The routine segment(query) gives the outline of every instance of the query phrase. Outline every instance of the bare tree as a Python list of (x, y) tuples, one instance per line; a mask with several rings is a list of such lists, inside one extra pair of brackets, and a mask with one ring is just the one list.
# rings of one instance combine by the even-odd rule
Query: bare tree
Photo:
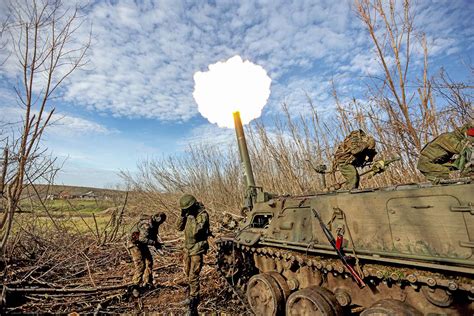
[[(473, 92), (474, 86), (471, 78), (471, 82), (466, 83), (462, 82), (455, 82), (447, 73), (444, 69), (441, 69), (440, 73), (435, 82), (434, 89), (446, 102), (445, 113), (446, 111), (447, 119), (454, 125), (461, 125), (464, 123), (474, 120), (474, 111), (472, 105)], [(470, 67), (471, 77), (474, 72), (473, 67)]]
[(90, 45), (90, 34), (84, 42), (78, 41), (76, 37), (79, 29), (85, 20), (80, 14), (80, 8), (67, 6), (58, 0), (52, 0), (30, 1), (12, 1), (9, 6), (11, 20), (6, 29), (10, 37), (11, 58), (15, 58), (14, 62), (20, 70), (16, 77), (18, 83), (15, 88), (18, 104), (22, 110), (23, 116), (19, 133), (12, 132), (2, 140), (3, 150), (1, 181), (0, 186), (4, 210), (0, 223), (1, 234), (0, 239), (0, 251), (4, 252), (6, 243), (11, 229), (14, 213), (18, 209), (23, 190), (27, 184), (32, 184), (54, 165), (54, 160), (44, 155), (45, 151), (41, 147), (41, 140), (46, 127), (50, 124), (55, 108), (49, 106), (52, 96), (71, 73), (86, 63), (85, 55)]
[[(425, 35), (420, 32), (415, 32), (414, 25), (415, 17), (411, 1), (403, 0), (402, 6), (397, 7), (394, 0), (385, 1), (379, 0), (355, 0), (355, 7), (357, 15), (367, 29), (375, 50), (376, 57), (381, 66), (383, 73), (381, 78), (373, 77), (375, 83), (370, 89), (373, 98), (377, 107), (381, 108), (388, 121), (387, 128), (397, 135), (397, 142), (401, 143), (404, 153), (409, 153), (408, 163), (413, 164), (424, 143), (434, 135), (438, 134), (439, 124), (436, 118), (437, 111), (432, 98), (432, 82), (428, 74), (428, 49)], [(414, 47), (418, 47), (423, 59), (421, 69), (416, 68), (414, 60)]]
[[(7, 16), (4, 21), (0, 22), (0, 52), (6, 51), (7, 42), (6, 37), (6, 31), (8, 24), (9, 20)], [(2, 66), (5, 62), (7, 58), (5, 57), (0, 57), (0, 66)]]

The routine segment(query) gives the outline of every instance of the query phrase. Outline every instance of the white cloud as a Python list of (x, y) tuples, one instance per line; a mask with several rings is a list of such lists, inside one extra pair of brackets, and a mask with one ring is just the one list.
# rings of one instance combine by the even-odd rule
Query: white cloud
[(349, 10), (345, 2), (336, 4), (326, 1), (319, 3), (295, 1), (249, 2), (227, 2), (219, 1), (215, 4), (200, 2), (189, 4), (179, 1), (146, 2), (139, 5), (126, 1), (94, 3), (89, 16), (93, 24), (94, 40), (90, 55), (91, 62), (90, 71), (74, 73), (65, 94), (66, 99), (93, 109), (119, 116), (157, 118), (161, 120), (174, 120), (185, 121), (198, 113), (192, 95), (193, 84), (192, 77), (195, 71), (203, 70), (211, 63), (228, 58), (235, 54), (241, 54), (244, 59), (250, 59), (266, 68), (272, 78), (280, 78), (294, 67), (311, 68), (315, 60), (323, 58), (339, 50), (349, 50), (344, 44), (350, 39), (345, 35)]
[[(362, 75), (363, 76), (373, 76), (382, 73), (383, 69), (378, 57), (371, 51), (367, 51), (369, 52), (364, 52), (356, 54), (354, 56), (348, 65), (340, 67), (340, 70), (345, 71), (349, 71), (353, 73)], [(389, 68), (393, 65), (393, 58), (390, 56), (386, 56), (386, 61)]]
[[(91, 62), (86, 69), (74, 73), (61, 93), (65, 100), (91, 110), (115, 116), (158, 119), (164, 121), (187, 121), (197, 114), (197, 107), (192, 97), (194, 72), (204, 70), (210, 64), (237, 54), (262, 66), (267, 70), (276, 87), (271, 93), (281, 98), (270, 97), (270, 107), (275, 107), (285, 96), (295, 93), (288, 89), (290, 81), (296, 81), (304, 86), (315, 87), (314, 82), (327, 82), (344, 71), (353, 73), (352, 86), (360, 85), (359, 76), (377, 74), (381, 69), (371, 55), (371, 44), (365, 30), (355, 16), (350, 1), (303, 1), (299, 0), (249, 1), (216, 1), (212, 3), (201, 1), (111, 1), (94, 1), (87, 10), (88, 22), (92, 22), (93, 40), (89, 57)], [(468, 16), (472, 15), (473, 3), (446, 1), (420, 1), (417, 6), (418, 26), (427, 33), (434, 55), (454, 54), (464, 42), (471, 42), (474, 35)], [(79, 40), (87, 40), (89, 29), (85, 23), (79, 34)], [(8, 67), (4, 67), (3, 74), (13, 70)]]
[(182, 139), (178, 141), (178, 145), (181, 149), (185, 150), (188, 146), (199, 145), (204, 145), (217, 146), (221, 148), (231, 145), (236, 145), (236, 141), (235, 130), (230, 128), (220, 128), (215, 124), (203, 124), (192, 129), (189, 135)]
[[(117, 133), (117, 131), (109, 128), (99, 123), (79, 117), (67, 114), (57, 113), (58, 114), (53, 114), (50, 120), (50, 125), (45, 131), (47, 135), (53, 135), (70, 136), (75, 135), (108, 134)], [(0, 120), (1, 123), (18, 123), (22, 121), (25, 113), (20, 107), (4, 107), (0, 106), (0, 113), (2, 113)], [(32, 114), (37, 115), (37, 110), (33, 110)]]
[(48, 128), (47, 132), (50, 134), (56, 133), (59, 134), (75, 135), (82, 134), (113, 134), (119, 132), (109, 128), (99, 123), (93, 121), (78, 117), (68, 115), (54, 114), (52, 118), (52, 125)]

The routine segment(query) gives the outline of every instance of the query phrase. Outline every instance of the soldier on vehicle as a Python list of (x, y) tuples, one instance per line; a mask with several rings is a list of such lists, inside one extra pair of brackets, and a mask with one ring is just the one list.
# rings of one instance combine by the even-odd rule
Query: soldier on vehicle
[(203, 264), (203, 255), (207, 253), (209, 246), (207, 239), (211, 235), (209, 220), (209, 216), (204, 207), (194, 196), (185, 193), (178, 202), (181, 210), (181, 216), (178, 217), (177, 226), (178, 231), (184, 231), (185, 240), (184, 243), (184, 271), (188, 281), (188, 298), (183, 302), (188, 308), (186, 315), (198, 315), (199, 295), (200, 288), (199, 279), (200, 272)]
[[(377, 153), (375, 149), (375, 141), (373, 137), (367, 134), (362, 130), (359, 129), (351, 132), (344, 140), (343, 142), (339, 144), (334, 155), (333, 166), (333, 170), (338, 169), (345, 179), (345, 187), (349, 189), (358, 188), (360, 177), (356, 167), (363, 167), (372, 162), (374, 157)], [(380, 166), (378, 162), (371, 166), (374, 171), (378, 168), (382, 168), (385, 166)]]
[(128, 247), (134, 264), (135, 271), (133, 276), (132, 283), (137, 287), (141, 286), (145, 288), (149, 288), (153, 286), (153, 276), (152, 272), (153, 264), (153, 257), (150, 248), (161, 249), (162, 245), (159, 235), (159, 227), (166, 219), (166, 213), (159, 213), (151, 216), (142, 214), (139, 221), (132, 229)]
[(421, 151), (417, 167), (422, 174), (430, 181), (434, 183), (439, 183), (441, 179), (448, 179), (451, 172), (455, 170), (461, 170), (461, 176), (467, 176), (472, 174), (472, 144), (474, 140), (474, 128), (472, 122), (464, 125), (451, 132), (441, 134), (427, 144)]

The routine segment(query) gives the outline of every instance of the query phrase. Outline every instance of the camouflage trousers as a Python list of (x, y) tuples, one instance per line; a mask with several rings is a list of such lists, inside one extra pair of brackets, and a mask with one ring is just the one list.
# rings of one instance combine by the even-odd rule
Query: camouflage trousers
[(186, 252), (184, 255), (184, 271), (188, 281), (189, 291), (189, 296), (194, 298), (199, 296), (200, 288), (200, 274), (203, 264), (203, 255), (201, 254), (189, 256)]
[(439, 164), (433, 162), (429, 159), (423, 156), (420, 156), (417, 166), (418, 170), (430, 181), (436, 183), (441, 179), (448, 179), (450, 173), (453, 169), (449, 163), (449, 165)]
[(357, 170), (355, 166), (351, 164), (339, 164), (338, 167), (339, 170), (346, 181), (344, 185), (345, 188), (351, 189), (358, 188), (359, 186), (359, 182), (360, 178)]
[(153, 284), (153, 277), (152, 273), (153, 265), (153, 259), (150, 251), (147, 245), (133, 245), (129, 247), (132, 258), (134, 265), (134, 274), (132, 280), (133, 284), (138, 285), (143, 284), (141, 285)]

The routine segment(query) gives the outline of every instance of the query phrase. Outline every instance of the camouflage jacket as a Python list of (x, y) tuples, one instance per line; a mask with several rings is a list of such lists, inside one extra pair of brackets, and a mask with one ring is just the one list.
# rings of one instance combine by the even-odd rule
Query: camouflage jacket
[(184, 248), (189, 256), (196, 255), (206, 253), (209, 248), (209, 245), (207, 239), (211, 233), (210, 230), (209, 215), (202, 205), (195, 214), (188, 214), (185, 216), (179, 216), (177, 223), (177, 228), (180, 232), (184, 230), (185, 239), (185, 243)]
[(357, 130), (351, 132), (337, 148), (334, 157), (334, 166), (341, 164), (351, 164), (357, 167), (363, 166), (365, 162), (371, 162), (377, 153), (374, 146), (372, 146), (375, 142), (372, 136), (368, 135), (362, 130)]
[(439, 164), (444, 164), (450, 162), (452, 159), (454, 162), (453, 156), (462, 152), (468, 144), (468, 140), (463, 135), (463, 134), (456, 130), (456, 131), (444, 133), (440, 135), (430, 142), (426, 144), (420, 153), (420, 158), (423, 158), (431, 162)]
[(156, 245), (159, 240), (158, 233), (159, 235), (159, 225), (155, 224), (149, 220), (149, 216), (145, 218), (141, 218), (137, 224), (132, 228), (130, 242), (135, 245), (147, 245), (152, 246)]

